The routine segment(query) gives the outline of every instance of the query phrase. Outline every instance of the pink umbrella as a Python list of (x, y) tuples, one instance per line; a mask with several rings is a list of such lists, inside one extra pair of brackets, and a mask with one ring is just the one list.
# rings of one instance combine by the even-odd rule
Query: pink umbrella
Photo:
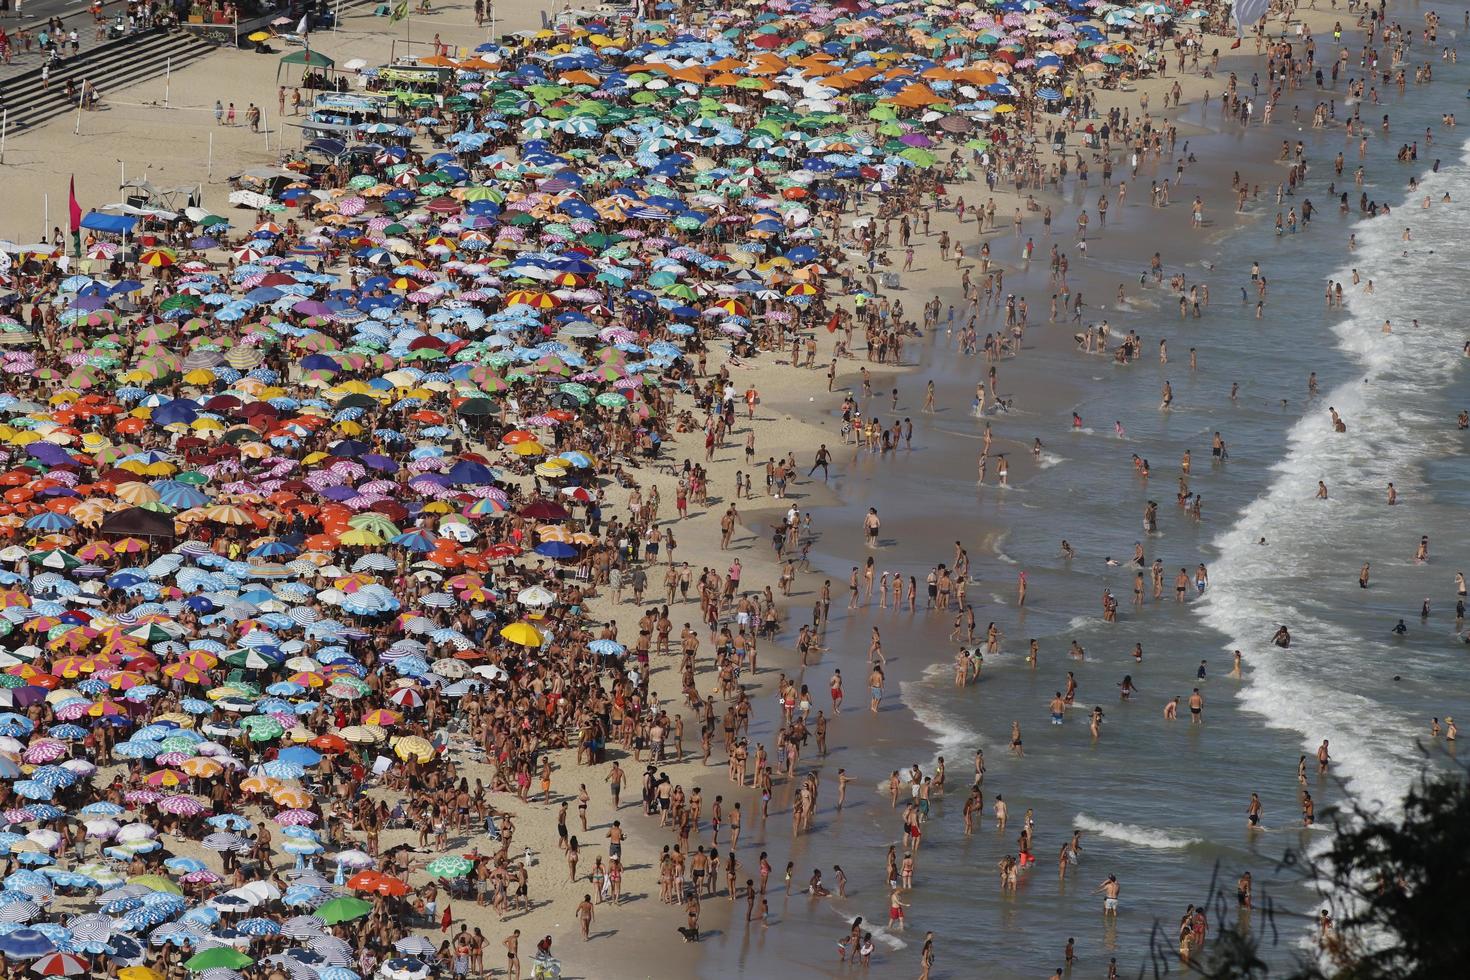
[(299, 826), (312, 824), (316, 822), (317, 816), (314, 812), (302, 809), (287, 809), (276, 814), (274, 820), (279, 824), (289, 826)]
[(53, 762), (66, 757), (69, 753), (66, 744), (59, 741), (46, 739), (32, 742), (26, 749), (23, 755), (24, 762), (35, 764), (43, 764)]
[(192, 816), (211, 809), (194, 797), (186, 795), (176, 795), (165, 798), (158, 803), (158, 808), (166, 812), (182, 816)]

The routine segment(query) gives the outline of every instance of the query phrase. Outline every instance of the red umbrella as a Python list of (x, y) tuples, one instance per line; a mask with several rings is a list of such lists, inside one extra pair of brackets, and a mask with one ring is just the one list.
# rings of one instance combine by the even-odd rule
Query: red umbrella
[(74, 954), (62, 952), (54, 952), (38, 958), (30, 967), (30, 971), (41, 976), (66, 977), (84, 975), (90, 972), (91, 966), (87, 960)]
[(541, 520), (565, 520), (570, 516), (565, 507), (553, 501), (539, 499), (531, 502), (519, 510), (519, 516)]

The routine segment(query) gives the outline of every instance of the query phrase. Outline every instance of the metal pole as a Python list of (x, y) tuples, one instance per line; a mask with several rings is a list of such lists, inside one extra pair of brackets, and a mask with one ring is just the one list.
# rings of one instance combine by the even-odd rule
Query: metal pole
[(334, 24), (333, 29), (334, 33), (338, 31), (340, 26), (340, 20), (341, 0), (337, 0), (334, 17)]
[(0, 163), (3, 163), (6, 139), (8, 132), (8, 106), (3, 108), (3, 117), (0, 117)]
[(84, 78), (79, 89), (77, 115), (74, 128), (74, 135), (80, 135), (80, 128), (82, 108), (86, 99), (87, 83)]
[(262, 129), (264, 134), (266, 151), (270, 153), (269, 124), (266, 106), (262, 103), (261, 110)]
[(166, 109), (170, 104), (171, 66), (171, 57), (169, 57), (166, 62), (165, 91), (165, 98), (164, 102)]
[(43, 232), (40, 240), (44, 241), (49, 240), (49, 193), (43, 193)]
[(211, 128), (209, 133), (208, 146), (207, 171), (207, 180), (212, 182), (212, 165), (213, 143), (213, 133)]

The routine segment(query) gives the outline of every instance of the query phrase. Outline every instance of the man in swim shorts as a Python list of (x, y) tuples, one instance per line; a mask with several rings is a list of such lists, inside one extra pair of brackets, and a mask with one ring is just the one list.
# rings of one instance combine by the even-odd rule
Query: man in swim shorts
[(1118, 906), (1118, 899), (1121, 888), (1115, 874), (1109, 874), (1106, 880), (1093, 891), (1102, 892), (1105, 898), (1104, 903), (1104, 914), (1116, 917)]

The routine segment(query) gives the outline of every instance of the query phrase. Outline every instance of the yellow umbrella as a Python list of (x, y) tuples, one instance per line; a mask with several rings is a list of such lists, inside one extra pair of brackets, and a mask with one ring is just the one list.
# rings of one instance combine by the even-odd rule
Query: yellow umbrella
[(500, 630), (501, 637), (514, 644), (529, 647), (539, 647), (542, 643), (542, 637), (539, 631), (527, 623), (517, 622), (508, 625)]
[(223, 769), (222, 765), (213, 759), (207, 757), (199, 756), (184, 760), (179, 766), (180, 770), (193, 777), (202, 778), (209, 778), (220, 773)]
[(405, 761), (415, 757), (420, 763), (427, 763), (433, 761), (436, 753), (432, 745), (424, 738), (417, 736), (406, 736), (394, 740), (393, 745), (394, 753), (401, 759)]
[(279, 786), (278, 781), (263, 775), (252, 775), (243, 780), (240, 785), (240, 790), (247, 793), (258, 793), (271, 791)]
[(308, 808), (311, 804), (311, 797), (299, 787), (293, 786), (280, 786), (271, 792), (271, 797), (278, 805), (289, 808), (302, 809)]
[(129, 884), (140, 885), (154, 892), (162, 892), (177, 895), (183, 895), (183, 890), (179, 885), (164, 876), (156, 874), (145, 874), (132, 877), (128, 880)]
[(138, 481), (128, 481), (118, 485), (115, 491), (115, 496), (127, 503), (136, 506), (159, 501), (159, 494), (157, 490), (145, 483)]

